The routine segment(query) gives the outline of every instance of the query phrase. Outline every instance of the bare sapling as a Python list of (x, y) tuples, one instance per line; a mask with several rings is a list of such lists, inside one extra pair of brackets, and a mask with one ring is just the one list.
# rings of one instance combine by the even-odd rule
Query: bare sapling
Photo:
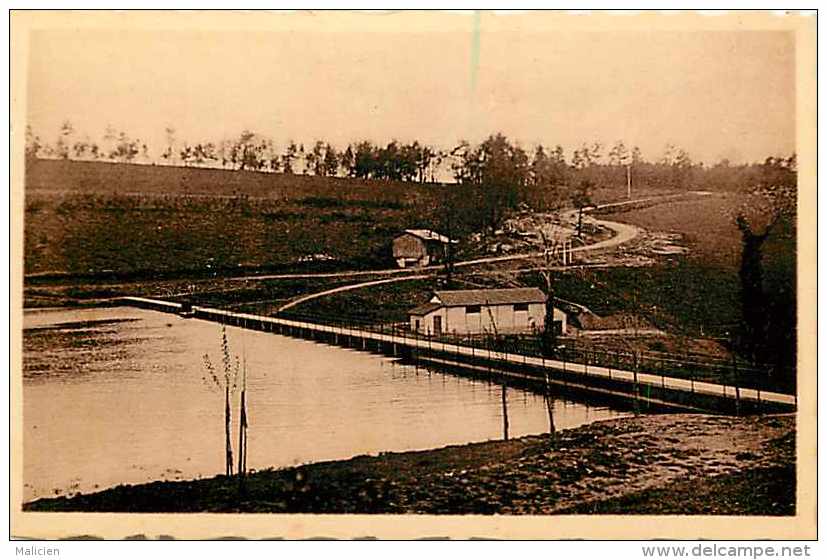
[(204, 378), (205, 382), (216, 387), (224, 393), (225, 403), (224, 409), (225, 437), (225, 472), (227, 476), (233, 476), (233, 452), (231, 440), (231, 395), (236, 391), (239, 374), (239, 360), (237, 356), (231, 357), (226, 330), (226, 326), (222, 325), (222, 363), (223, 371), (221, 375), (217, 373), (208, 354), (204, 354), (203, 359), (207, 374)]
[(242, 478), (246, 475), (247, 453), (247, 430), (248, 424), (246, 406), (246, 390), (247, 380), (246, 357), (245, 355), (242, 371), (240, 400), (239, 425), (238, 462), (238, 475)]

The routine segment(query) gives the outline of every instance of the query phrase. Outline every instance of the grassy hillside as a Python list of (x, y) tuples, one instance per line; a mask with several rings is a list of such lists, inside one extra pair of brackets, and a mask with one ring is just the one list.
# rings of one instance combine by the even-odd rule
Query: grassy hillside
[(104, 162), (89, 162), (39, 159), (34, 161), (26, 170), (25, 184), (28, 193), (36, 191), (120, 194), (194, 195), (233, 196), (241, 195), (292, 200), (305, 198), (310, 196), (349, 199), (390, 201), (398, 204), (415, 202), (418, 197), (428, 192), (428, 188), (417, 184), (329, 177), (203, 168), (163, 166)]
[(220, 271), (248, 271), (305, 268), (348, 268), (392, 266), (389, 244), (396, 233), (407, 227), (438, 227), (440, 217), (435, 210), (440, 188), (428, 185), (188, 168), (40, 160), (30, 167), (26, 175), (25, 266), (26, 274), (112, 274), (119, 275), (210, 274)]
[[(631, 275), (629, 270), (617, 269), (605, 272), (605, 283), (622, 294), (635, 294), (641, 306), (650, 308), (654, 316), (683, 326), (691, 332), (703, 330), (704, 334), (722, 337), (736, 336), (736, 346), (746, 347), (740, 325), (743, 319), (739, 270), (742, 250), (741, 235), (734, 222), (735, 212), (746, 200), (743, 195), (728, 193), (617, 214), (608, 218), (640, 225), (650, 230), (680, 233), (691, 252), (672, 263), (647, 268)], [(796, 306), (797, 231), (795, 222), (784, 220), (775, 227), (763, 246), (762, 255), (765, 332), (759, 350), (759, 360), (779, 364), (791, 383), (796, 360), (797, 319)]]

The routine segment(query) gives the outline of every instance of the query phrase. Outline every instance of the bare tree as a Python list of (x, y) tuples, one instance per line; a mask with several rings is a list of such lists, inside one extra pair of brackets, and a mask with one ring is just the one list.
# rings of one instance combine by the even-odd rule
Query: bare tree
[(225, 425), (225, 468), (227, 476), (233, 476), (233, 454), (231, 438), (231, 395), (236, 390), (239, 373), (239, 360), (237, 356), (231, 357), (225, 325), (222, 325), (222, 335), (221, 346), (223, 371), (221, 376), (218, 375), (208, 353), (203, 356), (204, 363), (207, 374), (205, 381), (221, 390), (224, 394), (225, 411), (224, 415)]
[(247, 433), (248, 423), (246, 405), (247, 373), (246, 359), (245, 355), (242, 376), (239, 410), (239, 432), (238, 455), (238, 474), (242, 479), (242, 483), (247, 470)]

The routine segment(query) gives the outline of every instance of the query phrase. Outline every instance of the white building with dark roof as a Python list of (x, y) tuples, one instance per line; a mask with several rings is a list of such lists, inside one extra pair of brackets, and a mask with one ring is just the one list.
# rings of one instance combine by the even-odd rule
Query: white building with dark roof
[[(409, 311), (410, 327), (412, 331), (427, 335), (452, 334), (471, 334), (494, 333), (506, 334), (532, 332), (542, 330), (544, 326), (546, 295), (539, 288), (514, 288), (510, 289), (445, 290), (435, 291), (430, 301)], [(555, 307), (554, 312), (555, 329), (561, 334), (566, 332), (566, 314)]]

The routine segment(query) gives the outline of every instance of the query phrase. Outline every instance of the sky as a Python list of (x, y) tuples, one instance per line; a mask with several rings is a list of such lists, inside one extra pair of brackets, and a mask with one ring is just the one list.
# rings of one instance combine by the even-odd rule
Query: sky
[(273, 138), (280, 147), (291, 139), (308, 145), (318, 138), (339, 146), (364, 139), (384, 143), (392, 139), (407, 142), (415, 140), (448, 149), (462, 139), (478, 142), (498, 131), (530, 150), (538, 143), (564, 146), (568, 158), (581, 143), (599, 141), (608, 146), (621, 138), (627, 146), (638, 145), (647, 159), (659, 159), (667, 142), (687, 150), (696, 161), (762, 161), (769, 155), (788, 155), (795, 150), (795, 46), (793, 33), (781, 31), (493, 31), (471, 25), (466, 30), (428, 31), (413, 26), (403, 32), (360, 31), (207, 31), (74, 30), (32, 31), (28, 65), (27, 122), (44, 141), (54, 142), (60, 124), (68, 118), (79, 132), (99, 140), (107, 124), (147, 141), (154, 156), (163, 151), (166, 126), (173, 126), (179, 139), (196, 142), (234, 137), (246, 128)]

